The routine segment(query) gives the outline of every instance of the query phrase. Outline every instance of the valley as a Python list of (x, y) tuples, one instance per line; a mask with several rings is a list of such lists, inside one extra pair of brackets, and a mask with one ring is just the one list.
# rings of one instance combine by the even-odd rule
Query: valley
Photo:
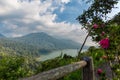
[[(13, 54), (28, 56), (34, 56), (34, 57), (48, 54), (52, 53), (54, 51), (69, 49), (79, 49), (81, 45), (80, 43), (75, 42), (71, 40), (63, 39), (58, 39), (51, 36), (45, 33), (41, 32), (42, 33), (31, 33), (27, 35), (20, 37), (12, 38), (8, 38), (1, 34), (0, 37), (0, 46), (8, 49), (11, 51), (13, 51), (8, 53)], [(84, 47), (87, 48), (87, 46)]]

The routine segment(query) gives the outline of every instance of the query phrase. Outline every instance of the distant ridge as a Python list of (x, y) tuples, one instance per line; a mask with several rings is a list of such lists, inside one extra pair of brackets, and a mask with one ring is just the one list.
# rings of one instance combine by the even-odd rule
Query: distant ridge
[[(55, 38), (54, 37), (47, 34), (43, 32), (39, 33), (31, 33), (21, 37), (13, 38), (4, 38), (6, 37), (1, 34), (0, 37), (1, 35), (0, 41), (0, 45), (4, 47), (4, 48), (8, 48), (6, 50), (10, 49), (10, 51), (14, 51), (15, 55), (16, 54), (22, 55), (20, 54), (27, 55), (31, 55), (35, 56), (33, 55), (37, 56), (41, 54), (51, 53), (50, 52), (55, 50), (70, 49), (79, 49), (81, 46), (81, 44), (68, 39), (69, 40), (64, 39), (60, 39), (59, 37), (59, 39)], [(84, 47), (87, 48), (87, 46)]]
[(0, 38), (5, 38), (5, 36), (0, 33)]
[(37, 46), (41, 48), (52, 49), (75, 49), (80, 47), (81, 45), (82, 44), (72, 41), (73, 40), (59, 39), (55, 38), (43, 32), (39, 33), (33, 33), (20, 37), (15, 39), (26, 44), (33, 45)]

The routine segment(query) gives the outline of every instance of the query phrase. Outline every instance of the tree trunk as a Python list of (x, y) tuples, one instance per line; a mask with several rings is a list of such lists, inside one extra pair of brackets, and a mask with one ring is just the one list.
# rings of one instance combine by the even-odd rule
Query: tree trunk
[(89, 32), (86, 37), (78, 53), (78, 57), (79, 57), (82, 50), (84, 46), (89, 35), (91, 31), (91, 30), (90, 28)]

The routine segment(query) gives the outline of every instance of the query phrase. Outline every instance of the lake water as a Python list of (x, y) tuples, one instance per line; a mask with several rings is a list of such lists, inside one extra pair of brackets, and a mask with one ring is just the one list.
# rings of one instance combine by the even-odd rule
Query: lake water
[[(54, 51), (50, 53), (45, 55), (41, 55), (40, 58), (38, 58), (39, 61), (43, 61), (57, 57), (61, 55), (61, 51), (63, 54), (71, 55), (69, 56), (76, 57), (78, 54), (78, 50), (76, 49), (64, 49), (66, 50), (62, 50)], [(87, 50), (83, 50), (81, 51), (85, 51)]]

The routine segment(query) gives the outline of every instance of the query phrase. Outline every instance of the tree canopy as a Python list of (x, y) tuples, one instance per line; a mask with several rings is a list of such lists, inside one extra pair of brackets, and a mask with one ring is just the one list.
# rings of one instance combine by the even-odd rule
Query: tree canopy
[(104, 20), (102, 20), (103, 17), (107, 18), (107, 16), (106, 15), (112, 11), (112, 8), (115, 8), (115, 4), (119, 3), (118, 2), (118, 0), (93, 0), (92, 4), (91, 5), (88, 9), (89, 10), (84, 11), (82, 15), (78, 16), (77, 19), (79, 22), (80, 23), (85, 26), (87, 23), (96, 23)]

